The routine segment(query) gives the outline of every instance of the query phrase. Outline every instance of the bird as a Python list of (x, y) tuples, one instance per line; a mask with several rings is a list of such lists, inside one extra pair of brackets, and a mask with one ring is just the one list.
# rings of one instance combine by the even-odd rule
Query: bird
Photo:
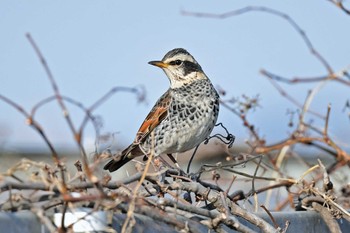
[(139, 156), (146, 156), (153, 152), (154, 158), (163, 154), (170, 155), (174, 153), (180, 153), (193, 149), (209, 137), (216, 123), (219, 112), (219, 95), (209, 79), (193, 56), (186, 50), (182, 48), (176, 48), (166, 53), (161, 61), (150, 61), (149, 64), (160, 68), (164, 71), (170, 82), (170, 87), (157, 101), (141, 125), (133, 142), (125, 149), (108, 162), (104, 167), (104, 170), (116, 171), (131, 160)]

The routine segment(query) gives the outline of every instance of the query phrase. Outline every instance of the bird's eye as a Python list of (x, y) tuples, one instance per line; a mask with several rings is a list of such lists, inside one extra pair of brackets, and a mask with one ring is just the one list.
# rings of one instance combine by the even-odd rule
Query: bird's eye
[(182, 63), (182, 61), (180, 60), (176, 60), (175, 63), (177, 65), (181, 65)]
[(174, 60), (176, 61), (172, 61), (171, 60), (170, 65), (177, 65), (178, 66), (182, 64), (182, 61), (180, 60)]

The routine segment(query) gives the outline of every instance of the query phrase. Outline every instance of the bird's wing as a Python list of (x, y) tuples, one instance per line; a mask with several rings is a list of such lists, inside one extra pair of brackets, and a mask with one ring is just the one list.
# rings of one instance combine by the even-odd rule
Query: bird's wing
[(145, 119), (138, 131), (135, 139), (133, 144), (139, 144), (143, 142), (144, 142), (147, 137), (154, 129), (156, 127), (164, 120), (168, 113), (168, 109), (171, 101), (170, 88), (167, 92), (162, 95)]
[(143, 143), (150, 134), (154, 129), (156, 127), (164, 120), (168, 113), (168, 109), (170, 105), (171, 101), (170, 88), (166, 93), (162, 95), (145, 119), (137, 133), (136, 137), (133, 143), (119, 154), (119, 155), (115, 157), (104, 166), (104, 170), (108, 170), (111, 172), (117, 170), (129, 161), (135, 157), (143, 155), (144, 153), (140, 147), (140, 144)]

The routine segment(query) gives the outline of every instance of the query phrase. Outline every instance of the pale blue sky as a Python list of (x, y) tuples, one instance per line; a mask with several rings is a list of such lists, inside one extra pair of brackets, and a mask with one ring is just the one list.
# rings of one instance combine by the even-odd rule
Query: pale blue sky
[[(41, 49), (54, 75), (62, 93), (79, 101), (88, 106), (116, 85), (132, 87), (143, 85), (147, 92), (148, 105), (138, 103), (135, 97), (128, 93), (116, 94), (95, 112), (102, 117), (104, 123), (103, 132), (118, 132), (115, 142), (124, 145), (131, 142), (142, 121), (158, 98), (168, 87), (168, 80), (161, 70), (147, 64), (147, 61), (161, 59), (166, 52), (176, 47), (184, 47), (195, 57), (214, 84), (226, 88), (227, 97), (246, 95), (251, 96), (259, 94), (261, 99), (261, 106), (249, 118), (251, 122), (258, 126), (269, 142), (286, 137), (291, 129), (287, 127), (289, 118), (286, 114), (287, 109), (296, 109), (287, 100), (281, 97), (266, 78), (259, 74), (259, 70), (263, 68), (286, 77), (301, 76), (315, 76), (327, 74), (324, 68), (310, 53), (301, 38), (285, 20), (262, 12), (254, 12), (223, 20), (187, 17), (180, 14), (181, 10), (221, 13), (250, 5), (270, 7), (288, 14), (304, 29), (316, 48), (330, 63), (335, 70), (340, 70), (350, 64), (350, 18), (327, 1), (314, 0), (304, 1), (289, 0), (251, 1), (209, 1), (205, 0), (185, 1), (90, 1), (83, 0), (66, 1), (22, 1), (4, 0), (0, 2), (0, 28), (1, 32), (0, 47), (0, 93), (22, 105), (28, 110), (36, 103), (53, 93), (49, 82), (39, 61), (25, 36), (27, 32), (31, 34)], [(0, 145), (7, 150), (14, 150), (26, 146), (46, 148), (38, 134), (25, 124), (23, 116), (6, 104), (0, 101)], [(348, 88), (335, 83), (326, 86), (316, 97), (312, 108), (322, 113), (326, 112), (327, 103), (332, 103), (332, 112), (330, 130), (343, 144), (350, 135), (350, 121), (346, 114), (342, 112), (345, 102), (350, 96)], [(69, 130), (61, 116), (57, 103), (53, 102), (40, 110), (37, 116), (54, 144), (62, 146), (71, 146), (73, 141)], [(222, 108), (219, 121), (224, 123), (241, 143), (248, 135), (237, 117)], [(316, 84), (303, 85), (288, 87), (292, 95), (302, 102), (306, 95), (307, 90)], [(73, 107), (68, 105), (75, 122), (80, 122), (83, 115)], [(93, 142), (93, 133), (89, 130), (86, 136), (88, 141)], [(315, 124), (321, 128), (323, 124)]]

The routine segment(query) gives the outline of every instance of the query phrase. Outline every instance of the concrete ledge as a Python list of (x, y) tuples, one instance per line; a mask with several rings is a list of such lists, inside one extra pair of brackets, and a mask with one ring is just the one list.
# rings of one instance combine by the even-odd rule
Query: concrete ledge
[[(327, 226), (317, 213), (309, 211), (301, 211), (299, 212), (273, 212), (272, 214), (279, 226), (284, 227), (286, 221), (290, 220), (290, 225), (287, 232), (320, 233), (318, 232), (326, 233), (330, 231)], [(15, 233), (45, 233), (49, 232), (46, 227), (41, 224), (39, 219), (34, 214), (29, 211), (21, 211), (16, 213), (0, 212), (0, 232)], [(156, 222), (152, 219), (146, 216), (135, 214), (136, 224), (133, 231), (134, 233), (145, 232), (177, 232), (173, 227), (161, 222)], [(112, 226), (118, 233), (121, 229), (121, 227), (125, 219), (125, 214), (115, 214), (113, 218)], [(343, 233), (344, 232), (350, 232), (350, 223), (345, 220), (340, 219), (338, 222)], [(195, 224), (196, 230), (205, 233), (209, 232), (208, 228), (199, 223), (193, 223), (193, 220), (191, 224)], [(249, 223), (242, 219), (239, 219), (243, 224), (258, 232), (259, 232), (259, 228)], [(258, 215), (270, 223), (271, 223), (270, 219), (266, 213), (259, 213)], [(230, 229), (224, 228), (229, 232), (237, 232)]]
[(40, 222), (36, 215), (29, 211), (22, 211), (14, 213), (6, 212), (0, 212), (0, 232), (15, 233), (44, 233), (48, 232), (45, 228)]
[[(287, 231), (287, 232), (308, 233), (325, 233), (330, 232), (328, 227), (318, 213), (310, 211), (295, 211), (293, 212), (272, 212), (272, 215), (279, 226), (283, 228), (287, 220), (291, 221)], [(342, 232), (350, 232), (350, 223), (343, 219), (339, 219), (338, 222)], [(243, 224), (247, 226), (256, 231), (259, 231), (259, 228), (249, 223), (242, 219), (239, 219)], [(259, 216), (271, 224), (272, 223), (269, 216), (265, 213), (259, 213), (258, 216)]]

